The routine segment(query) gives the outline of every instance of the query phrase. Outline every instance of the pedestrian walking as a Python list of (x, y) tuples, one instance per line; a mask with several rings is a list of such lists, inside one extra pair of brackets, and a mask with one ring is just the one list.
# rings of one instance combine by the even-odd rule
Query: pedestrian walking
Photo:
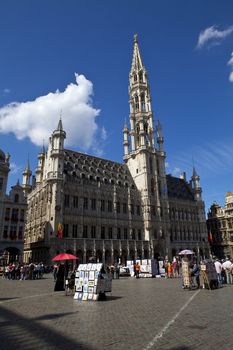
[(223, 269), (225, 270), (226, 278), (226, 282), (227, 284), (231, 284), (233, 283), (232, 272), (231, 274), (232, 267), (231, 265), (233, 264), (231, 262), (228, 257), (225, 262), (222, 265)]
[(218, 260), (220, 259), (216, 259), (214, 263), (215, 267), (217, 273), (219, 286), (222, 286), (222, 265), (220, 261)]
[(136, 278), (139, 279), (140, 267), (139, 263), (136, 263), (135, 269), (136, 273)]

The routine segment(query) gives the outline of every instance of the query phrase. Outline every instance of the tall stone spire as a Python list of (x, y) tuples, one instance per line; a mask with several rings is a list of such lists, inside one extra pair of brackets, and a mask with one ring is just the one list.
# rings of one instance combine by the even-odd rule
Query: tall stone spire
[(142, 58), (140, 53), (137, 34), (134, 34), (134, 46), (133, 53), (132, 64), (129, 76), (129, 86), (130, 108), (130, 124), (131, 146), (131, 151), (134, 151), (138, 149), (154, 148), (154, 138), (153, 117), (151, 109), (151, 102), (150, 91), (147, 77), (147, 73), (145, 68), (142, 62)]
[(61, 117), (60, 117), (57, 128), (56, 130), (59, 131), (63, 131), (63, 128), (62, 121)]
[(25, 168), (25, 170), (23, 171), (27, 172), (31, 172), (30, 167), (29, 158), (28, 156)]
[(138, 44), (138, 36), (136, 33), (134, 36), (134, 45), (133, 56), (131, 70), (131, 74), (135, 72), (138, 72), (143, 69), (142, 59), (141, 56)]

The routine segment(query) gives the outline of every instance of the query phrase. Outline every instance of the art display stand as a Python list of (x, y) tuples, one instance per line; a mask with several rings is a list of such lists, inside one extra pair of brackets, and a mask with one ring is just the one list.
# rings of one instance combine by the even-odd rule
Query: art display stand
[[(137, 259), (136, 262), (137, 263), (140, 265), (140, 270), (139, 277), (142, 278), (149, 278), (157, 276), (159, 274), (158, 269), (158, 265), (157, 260), (153, 259), (143, 259), (141, 260)], [(131, 275), (132, 276), (134, 276), (134, 262), (132, 261), (127, 261), (127, 267), (129, 267)]]
[(188, 288), (188, 290), (191, 286), (191, 277), (189, 265), (189, 261), (183, 260), (182, 261), (182, 272), (183, 286), (184, 288)]
[(80, 264), (76, 272), (75, 279), (75, 290), (74, 299), (87, 301), (88, 300), (99, 300), (103, 295), (104, 297), (106, 292), (111, 292), (112, 288), (112, 281), (109, 274), (103, 271), (103, 264), (101, 263), (94, 264), (93, 262), (88, 264)]
[(217, 274), (214, 263), (212, 262), (209, 262), (201, 264), (200, 272), (200, 276), (202, 281), (203, 288), (209, 289), (210, 290), (216, 288), (218, 288), (218, 279)]
[(132, 260), (127, 260), (127, 264), (126, 262), (128, 268), (129, 268), (131, 278), (132, 277), (134, 277), (134, 261)]
[(151, 264), (151, 260), (144, 259), (142, 260), (141, 260), (139, 264), (140, 264), (140, 270), (139, 277), (142, 278), (150, 278), (152, 277)]

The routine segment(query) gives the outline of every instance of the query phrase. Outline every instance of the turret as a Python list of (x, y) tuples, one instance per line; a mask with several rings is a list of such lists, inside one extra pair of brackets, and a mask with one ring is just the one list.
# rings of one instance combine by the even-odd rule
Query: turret
[(129, 131), (126, 123), (125, 123), (123, 131), (123, 136), (124, 142), (123, 140), (124, 150), (124, 157), (127, 157), (129, 153), (129, 143), (128, 139)]
[(162, 133), (162, 127), (159, 120), (158, 121), (156, 128), (156, 134), (157, 138), (156, 138), (158, 146), (158, 150), (161, 152), (163, 152), (163, 147), (164, 139)]
[(200, 178), (196, 171), (195, 167), (193, 167), (193, 174), (191, 178), (191, 184), (194, 195), (194, 198), (197, 200), (202, 200), (201, 193), (202, 195), (202, 189), (200, 185)]
[(30, 169), (29, 158), (28, 158), (26, 163), (25, 170), (23, 172), (22, 186), (24, 191), (24, 194), (27, 195), (31, 190), (31, 186), (30, 181), (32, 173)]
[(60, 119), (57, 128), (58, 129), (55, 129), (52, 135), (52, 140), (53, 150), (59, 151), (63, 151), (64, 147), (64, 141), (66, 137), (66, 133), (63, 129), (62, 121), (60, 117)]
[(45, 157), (45, 150), (44, 143), (39, 154), (38, 155), (38, 164), (36, 170), (36, 182), (37, 184), (42, 182), (43, 178), (44, 163)]
[(49, 146), (52, 162), (51, 166), (52, 176), (54, 178), (61, 178), (63, 177), (63, 173), (64, 153), (64, 141), (66, 137), (66, 133), (63, 129), (62, 121), (60, 117), (60, 119), (56, 130), (54, 130), (50, 141), (50, 146)]
[(1, 206), (2, 208), (4, 197), (5, 199), (6, 190), (7, 186), (8, 174), (10, 170), (10, 164), (9, 159), (10, 161), (10, 156), (9, 154), (5, 154), (0, 148), (0, 231), (1, 229), (1, 215), (2, 211)]

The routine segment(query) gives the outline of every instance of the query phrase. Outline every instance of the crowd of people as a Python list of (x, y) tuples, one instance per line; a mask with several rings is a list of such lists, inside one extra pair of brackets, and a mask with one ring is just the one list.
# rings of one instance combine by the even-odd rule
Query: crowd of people
[[(34, 280), (43, 278), (44, 273), (51, 272), (53, 273), (54, 281), (56, 281), (58, 272), (59, 265), (55, 264), (52, 266), (46, 266), (41, 262), (39, 263), (32, 263), (28, 264), (24, 263), (10, 263), (4, 267), (3, 274), (3, 278), (13, 280)], [(233, 284), (233, 261), (228, 258), (222, 260), (215, 258), (214, 263), (216, 271), (218, 278), (218, 282), (221, 287), (224, 284)], [(164, 274), (165, 278), (173, 278), (182, 277), (182, 260), (174, 257), (172, 261), (168, 261), (158, 262), (158, 271), (164, 270)], [(196, 259), (190, 259), (190, 272), (191, 276), (195, 281), (197, 286), (200, 287), (200, 264), (198, 264)], [(107, 272), (111, 273), (112, 279), (119, 279), (120, 273), (120, 267), (116, 264), (107, 267)], [(140, 265), (136, 263), (134, 265), (134, 276), (139, 279), (140, 269)], [(66, 273), (74, 271), (69, 265)]]
[(28, 264), (24, 263), (10, 263), (3, 268), (3, 278), (11, 280), (32, 280), (41, 279), (46, 271), (47, 267), (46, 268), (42, 262), (39, 263), (32, 263)]
[(168, 261), (165, 261), (164, 264), (165, 276), (166, 278), (170, 278), (179, 277), (180, 276), (181, 268), (181, 261), (176, 259), (175, 257), (174, 257), (172, 262)]
[(233, 259), (230, 260), (229, 258), (221, 260), (220, 262), (220, 260), (216, 258), (214, 263), (218, 278), (219, 285), (226, 284), (233, 284)]
[[(201, 265), (205, 265), (205, 263), (212, 263), (216, 271), (216, 280), (211, 281), (215, 288), (222, 287), (224, 283), (225, 284), (233, 284), (233, 259), (231, 260), (228, 258), (220, 260), (221, 259), (216, 258), (201, 262), (198, 264), (196, 259), (194, 258), (189, 261), (190, 274), (191, 280), (191, 284), (197, 287), (198, 288), (200, 288), (200, 286)], [(205, 283), (205, 281), (203, 281), (203, 286)]]

